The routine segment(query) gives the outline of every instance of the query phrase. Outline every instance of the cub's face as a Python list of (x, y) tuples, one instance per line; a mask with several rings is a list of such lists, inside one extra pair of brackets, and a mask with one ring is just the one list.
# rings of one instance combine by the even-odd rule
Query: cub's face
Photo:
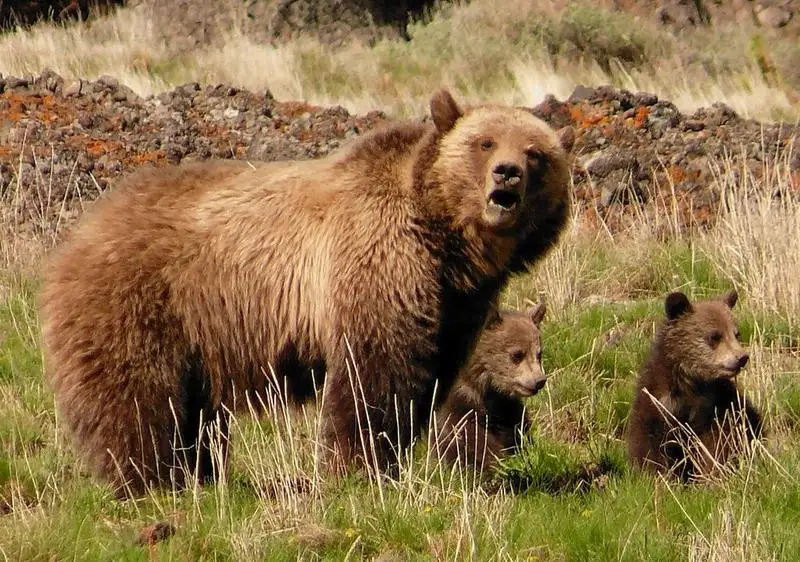
[(489, 319), (476, 351), (482, 363), (483, 372), (487, 378), (485, 384), (499, 393), (514, 397), (527, 397), (535, 394), (544, 387), (547, 380), (542, 365), (542, 349), (539, 326), (545, 312), (544, 303), (529, 308), (524, 312), (505, 312)]
[(749, 354), (744, 350), (739, 341), (739, 331), (732, 313), (738, 297), (734, 290), (719, 298), (691, 303), (683, 293), (672, 293), (665, 299), (665, 309), (667, 317), (664, 340), (666, 348), (673, 357), (691, 376), (705, 380), (735, 377), (748, 362)]
[[(447, 193), (453, 208), (458, 210), (460, 223), (479, 223), (483, 228), (502, 232), (520, 230), (525, 226), (523, 222), (530, 218), (528, 209), (540, 199), (548, 201), (567, 197), (568, 172), (566, 168), (566, 153), (563, 140), (545, 123), (526, 111), (517, 108), (494, 106), (475, 106), (464, 112), (456, 104), (447, 92), (441, 91), (431, 100), (431, 114), (438, 131), (442, 136), (436, 168), (445, 185), (459, 191)], [(565, 131), (565, 139), (570, 133)]]

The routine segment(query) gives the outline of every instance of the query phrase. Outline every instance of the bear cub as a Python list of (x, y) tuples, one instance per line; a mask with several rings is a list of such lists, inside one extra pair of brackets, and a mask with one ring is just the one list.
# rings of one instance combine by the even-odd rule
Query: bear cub
[(542, 365), (542, 348), (539, 327), (546, 310), (545, 305), (541, 303), (522, 311), (502, 311), (492, 310), (468, 364), (459, 375), (436, 415), (437, 436), (435, 446), (441, 459), (451, 463), (458, 462), (464, 467), (471, 465), (478, 469), (495, 467), (496, 460), (516, 450), (519, 444), (518, 437), (530, 428), (530, 420), (524, 408), (524, 399), (538, 393), (545, 385), (547, 380)]
[(684, 293), (672, 292), (665, 299), (666, 319), (657, 333), (650, 354), (639, 375), (628, 427), (628, 452), (631, 463), (641, 469), (678, 476), (683, 481), (695, 480), (703, 476), (710, 476), (742, 449), (742, 443), (750, 441), (763, 432), (761, 414), (740, 392), (736, 384), (736, 377), (748, 362), (749, 356), (739, 343), (739, 332), (732, 313), (738, 297), (734, 290), (719, 298), (691, 303)]

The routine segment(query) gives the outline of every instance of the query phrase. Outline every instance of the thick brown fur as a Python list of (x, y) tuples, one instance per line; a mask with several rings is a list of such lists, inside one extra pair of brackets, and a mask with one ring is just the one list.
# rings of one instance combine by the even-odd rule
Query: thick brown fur
[(545, 312), (545, 304), (538, 304), (523, 312), (507, 311), (491, 314), (467, 366), (457, 378), (445, 401), (436, 413), (436, 453), (445, 461), (471, 467), (488, 475), (499, 459), (515, 451), (519, 444), (519, 437), (530, 428), (530, 420), (525, 408), (524, 399), (535, 394), (547, 383), (541, 360), (542, 348), (539, 327)]
[[(46, 267), (41, 303), (47, 376), (62, 418), (84, 458), (99, 476), (136, 495), (150, 483), (180, 485), (216, 477), (206, 437), (198, 439), (201, 420), (219, 419), (225, 444), (227, 409), (236, 410), (270, 392), (288, 390), (288, 398), (301, 402), (315, 395), (312, 371), (319, 383), (325, 375), (322, 435), (336, 463), (372, 458), (382, 470), (392, 466), (399, 448), (407, 446), (428, 418), (437, 381), (443, 394), (471, 351), (490, 308), (510, 274), (537, 260), (555, 243), (569, 212), (567, 153), (550, 127), (523, 110), (501, 107), (462, 108), (442, 89), (431, 98), (432, 123), (397, 123), (365, 135), (333, 155), (318, 160), (251, 164), (237, 161), (195, 163), (134, 173), (89, 212)], [(189, 465), (188, 474), (176, 467), (178, 459)]]
[(656, 336), (650, 355), (643, 367), (638, 379), (628, 427), (628, 450), (630, 461), (637, 467), (665, 474), (673, 474), (686, 481), (716, 474), (745, 444), (762, 433), (761, 415), (737, 388), (735, 378), (750, 358), (738, 341), (739, 333), (731, 310), (737, 301), (737, 292), (732, 291), (720, 298), (691, 303), (683, 293), (670, 293), (665, 300), (666, 319)]

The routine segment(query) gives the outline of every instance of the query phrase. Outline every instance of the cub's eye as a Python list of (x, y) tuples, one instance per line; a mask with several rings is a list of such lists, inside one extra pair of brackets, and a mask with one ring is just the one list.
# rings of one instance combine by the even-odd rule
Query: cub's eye
[(493, 140), (489, 139), (485, 139), (481, 140), (480, 145), (481, 149), (485, 151), (488, 151), (494, 148), (495, 144)]
[(718, 344), (719, 344), (722, 338), (722, 333), (718, 331), (713, 331), (708, 337), (709, 345), (713, 347), (714, 347)]
[(740, 339), (740, 332), (738, 328), (736, 330), (735, 328), (734, 336), (737, 340)]
[(543, 351), (539, 350), (536, 355), (537, 362), (541, 363), (542, 357), (542, 352)]
[(515, 350), (511, 355), (511, 359), (513, 363), (518, 364), (522, 362), (525, 357), (525, 352), (521, 350)]

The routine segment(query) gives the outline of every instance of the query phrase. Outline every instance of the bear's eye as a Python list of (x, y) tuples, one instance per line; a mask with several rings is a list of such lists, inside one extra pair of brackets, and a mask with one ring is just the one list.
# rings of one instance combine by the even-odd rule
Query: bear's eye
[(740, 339), (740, 332), (738, 328), (736, 328), (734, 333), (734, 337), (738, 340)]
[(530, 166), (534, 169), (539, 169), (543, 168), (546, 164), (546, 157), (542, 152), (537, 149), (532, 148), (528, 148), (525, 152)]
[(494, 148), (495, 144), (493, 140), (489, 139), (484, 139), (480, 141), (480, 146), (482, 150), (487, 151), (488, 151)]
[(525, 352), (521, 350), (516, 350), (511, 353), (511, 359), (513, 363), (518, 364), (522, 362), (525, 356)]
[(722, 333), (718, 331), (714, 331), (708, 336), (709, 344), (713, 347), (717, 345), (721, 341), (722, 337)]
[(540, 363), (541, 363), (542, 357), (542, 352), (543, 351), (539, 350), (536, 355), (537, 362)]

